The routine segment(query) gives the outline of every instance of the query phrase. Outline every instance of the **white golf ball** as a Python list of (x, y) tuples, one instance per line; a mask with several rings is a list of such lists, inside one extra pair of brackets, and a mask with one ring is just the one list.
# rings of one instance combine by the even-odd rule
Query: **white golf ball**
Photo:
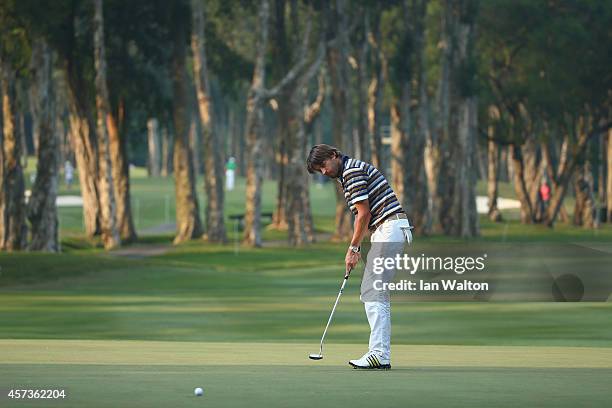
[(195, 388), (194, 393), (197, 396), (202, 396), (203, 394), (203, 389), (199, 387), (197, 388)]

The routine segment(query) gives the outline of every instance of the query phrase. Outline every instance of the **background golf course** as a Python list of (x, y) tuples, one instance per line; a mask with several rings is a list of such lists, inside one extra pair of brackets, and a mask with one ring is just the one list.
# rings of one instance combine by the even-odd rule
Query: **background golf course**
[[(59, 208), (63, 250), (62, 254), (0, 253), (0, 406), (141, 407), (217, 407), (270, 406), (277, 407), (380, 406), (471, 407), (475, 406), (606, 407), (612, 403), (612, 303), (396, 303), (393, 308), (393, 371), (369, 372), (351, 370), (345, 362), (366, 352), (368, 327), (358, 295), (359, 270), (351, 278), (328, 335), (323, 361), (309, 361), (308, 354), (318, 351), (318, 342), (342, 277), (345, 243), (322, 242), (300, 250), (284, 246), (284, 232), (266, 231), (264, 249), (235, 247), (231, 230), (229, 243), (223, 246), (194, 242), (172, 247), (173, 230), (165, 215), (174, 215), (172, 179), (146, 178), (142, 168), (132, 171), (132, 193), (140, 242), (109, 253), (82, 237), (80, 207)], [(556, 241), (612, 243), (612, 229), (607, 225), (598, 230), (584, 230), (559, 224), (553, 229), (520, 225), (512, 211), (505, 211), (506, 223), (495, 224), (481, 218), (482, 240), (531, 242)], [(334, 206), (328, 204), (332, 185), (311, 187), (316, 226), (323, 237), (332, 230)], [(61, 401), (10, 401), (6, 395), (9, 389), (65, 389), (68, 397)], [(244, 181), (240, 179), (236, 190), (227, 194), (227, 216), (243, 211)], [(264, 211), (272, 211), (275, 184), (265, 184)], [(513, 198), (511, 186), (501, 185), (501, 197)], [(193, 397), (194, 387), (204, 387), (204, 397)], [(61, 194), (79, 194), (78, 190), (62, 188)], [(427, 241), (449, 241), (434, 236)]]

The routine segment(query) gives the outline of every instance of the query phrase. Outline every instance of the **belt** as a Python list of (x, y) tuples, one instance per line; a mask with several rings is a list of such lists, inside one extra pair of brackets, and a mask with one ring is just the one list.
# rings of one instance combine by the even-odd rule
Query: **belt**
[(370, 232), (374, 232), (377, 229), (383, 224), (388, 221), (395, 220), (403, 219), (407, 219), (407, 215), (402, 212), (401, 212), (390, 215), (384, 219), (378, 222), (372, 227), (370, 228)]

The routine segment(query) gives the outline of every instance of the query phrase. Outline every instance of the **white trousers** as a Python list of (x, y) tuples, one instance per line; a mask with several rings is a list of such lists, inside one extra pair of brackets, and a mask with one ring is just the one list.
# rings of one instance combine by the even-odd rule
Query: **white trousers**
[(228, 170), (230, 169), (226, 170), (226, 190), (231, 191), (234, 189), (235, 183), (235, 170)]
[[(364, 301), (365, 310), (370, 328), (369, 351), (375, 353), (384, 359), (390, 361), (391, 351), (390, 343), (391, 337), (391, 307), (389, 297), (381, 301)], [(377, 229), (371, 236), (371, 242), (384, 243), (392, 243), (405, 242), (412, 243), (412, 235), (409, 223), (407, 219), (400, 219), (386, 222)], [(397, 248), (397, 244), (393, 247)], [(387, 255), (392, 256), (392, 254)]]

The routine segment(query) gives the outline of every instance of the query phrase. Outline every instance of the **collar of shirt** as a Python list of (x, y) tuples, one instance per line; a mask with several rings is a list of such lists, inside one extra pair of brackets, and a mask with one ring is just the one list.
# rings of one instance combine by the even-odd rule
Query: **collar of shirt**
[(342, 163), (340, 171), (338, 177), (339, 182), (342, 184), (343, 184), (343, 180), (342, 175), (343, 174), (346, 163), (347, 162), (349, 158), (347, 155), (343, 155), (342, 158)]

